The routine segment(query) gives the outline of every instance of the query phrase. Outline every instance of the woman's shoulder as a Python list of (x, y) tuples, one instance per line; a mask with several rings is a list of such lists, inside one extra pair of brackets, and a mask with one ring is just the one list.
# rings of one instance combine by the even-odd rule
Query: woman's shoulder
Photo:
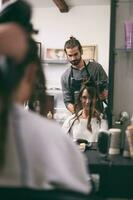
[(67, 118), (64, 122), (64, 124), (69, 123), (73, 123), (73, 121), (77, 120), (80, 115), (81, 115), (82, 111), (81, 109), (78, 113), (78, 114), (75, 113), (67, 117)]
[(78, 118), (82, 112), (82, 110), (80, 110), (77, 115), (75, 113), (69, 116), (64, 122), (62, 126), (63, 129), (67, 134), (73, 126), (78, 123), (80, 123), (80, 119), (79, 121)]
[(67, 117), (65, 121), (69, 121), (73, 119), (75, 119), (75, 114), (71, 114), (71, 115)]
[(65, 120), (62, 126), (63, 130), (65, 128), (69, 128), (75, 119), (76, 119), (75, 114), (71, 114), (73, 115), (68, 116)]

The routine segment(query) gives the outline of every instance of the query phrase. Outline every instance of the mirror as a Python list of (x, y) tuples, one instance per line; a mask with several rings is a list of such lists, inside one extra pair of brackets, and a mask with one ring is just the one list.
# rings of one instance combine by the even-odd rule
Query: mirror
[[(37, 42), (41, 42), (41, 58), (43, 62), (46, 55), (46, 49), (48, 48), (63, 49), (65, 41), (68, 40), (71, 35), (75, 37), (80, 41), (82, 46), (93, 45), (97, 45), (98, 52), (97, 61), (102, 65), (108, 75), (109, 59), (109, 47), (110, 25), (110, 0), (76, 0), (66, 1), (69, 6), (69, 11), (65, 13), (61, 13), (53, 2), (48, 0), (42, 1), (28, 0), (33, 6), (33, 23), (35, 28), (39, 30), (39, 34), (35, 38)], [(60, 112), (64, 107), (64, 103), (60, 101), (61, 97), (57, 94), (61, 94), (61, 89), (60, 78), (62, 74), (69, 65), (68, 63), (58, 64), (60, 63), (49, 64), (51, 63), (44, 63), (45, 72), (47, 81), (47, 88), (49, 94), (54, 94), (55, 98), (56, 109), (60, 108)], [(62, 115), (64, 115), (64, 109), (63, 111)]]
[[(66, 40), (72, 35), (76, 37), (80, 41), (83, 46), (90, 45), (97, 45), (98, 49), (98, 61), (104, 68), (108, 74), (109, 56), (109, 44), (110, 22), (110, 0), (95, 0), (91, 1), (85, 0), (87, 1), (78, 0), (74, 1), (74, 0), (69, 1), (68, 5), (74, 5), (70, 7), (69, 12), (65, 13), (61, 13), (54, 3), (52, 5), (52, 1), (42, 1), (28, 0), (33, 6), (33, 22), (35, 27), (39, 30), (39, 34), (36, 36), (36, 40), (42, 44), (42, 60), (46, 59), (45, 58), (45, 50), (48, 48), (63, 48)], [(48, 76), (49, 78), (49, 73)]]
[[(43, 43), (43, 36), (44, 38), (44, 45), (45, 43), (46, 47), (51, 47), (51, 48), (55, 46), (56, 48), (59, 46), (60, 49), (63, 43), (64, 45), (64, 39), (65, 39), (67, 35), (64, 35), (67, 33), (62, 31), (64, 31), (64, 26), (56, 27), (54, 25), (54, 27), (56, 31), (54, 33), (54, 29), (51, 28), (51, 26), (50, 27), (48, 23), (46, 27), (45, 25), (46, 30), (45, 28), (46, 33), (47, 32), (47, 28), (50, 28), (51, 30), (51, 32), (48, 31), (47, 35), (51, 37), (50, 38), (51, 40), (49, 44), (48, 42), (43, 34), (38, 36), (38, 42), (39, 42)], [(89, 42), (87, 43), (94, 41), (98, 42), (98, 38), (101, 36), (101, 32), (99, 31), (96, 32), (100, 35), (97, 35), (97, 38), (94, 39), (94, 38), (90, 40), (90, 36), (88, 40), (88, 34), (91, 32), (86, 30), (88, 29), (87, 28), (88, 23), (83, 24), (85, 26), (82, 26), (82, 23), (79, 26), (79, 23), (75, 24), (77, 25), (78, 24), (76, 32), (75, 33), (75, 29), (73, 29), (73, 26), (69, 27), (66, 28), (69, 29), (69, 35), (70, 33), (70, 29), (74, 35), (75, 34), (78, 39), (82, 42)], [(64, 65), (60, 65), (59, 67), (59, 63), (52, 65), (54, 66), (47, 65), (44, 63), (47, 68), (47, 73), (50, 69), (52, 73), (52, 70), (55, 69), (54, 74), (55, 72), (55, 79), (58, 78), (59, 73), (57, 74), (56, 75), (57, 70), (62, 69), (62, 67), (64, 71)], [(38, 11), (36, 8), (35, 12), (36, 16), (41, 13), (44, 9), (40, 8), (39, 9)], [(100, 42), (98, 45), (99, 51), (99, 55), (101, 54), (102, 56), (101, 59), (105, 54), (105, 52), (102, 53), (100, 51)], [(107, 160), (105, 161), (109, 161), (109, 167), (111, 166), (111, 168), (115, 168), (113, 167), (112, 166), (112, 162), (111, 160)], [(104, 67), (104, 65), (102, 62), (102, 58), (100, 62), (100, 55), (98, 58), (98, 60)], [(61, 15), (56, 13), (59, 18), (58, 19), (60, 22)], [(72, 23), (72, 19), (73, 19), (71, 15), (70, 20), (68, 24), (70, 25), (69, 23)], [(80, 38), (80, 32), (78, 32), (78, 30), (81, 31), (82, 33), (82, 38)], [(76, 18), (77, 21), (80, 22), (82, 22), (83, 19), (81, 20)], [(57, 43), (60, 41), (57, 45), (57, 47), (56, 46), (56, 42), (55, 38), (57, 37)], [(88, 8), (85, 13), (84, 16), (86, 16), (86, 17), (88, 21), (87, 15), (86, 15)], [(92, 32), (94, 34), (90, 25), (89, 28)], [(41, 28), (41, 26), (43, 27), (43, 25), (41, 25), (40, 26), (40, 30), (43, 32)], [(125, 160), (121, 160), (124, 161), (124, 170), (125, 168)], [(87, 33), (87, 37), (83, 37), (85, 35), (86, 36), (86, 32), (85, 31), (87, 31)], [(108, 50), (110, 49), (106, 49), (106, 52), (108, 55)], [(106, 166), (106, 171), (107, 173), (110, 169), (108, 170)], [(38, 18), (41, 19), (41, 23), (43, 20), (43, 16), (42, 18)], [(105, 44), (105, 39), (104, 37), (104, 42), (101, 44)], [(56, 32), (58, 28), (58, 33), (57, 35), (56, 33)], [(117, 166), (116, 172), (118, 172), (118, 168)], [(111, 178), (111, 174), (109, 174), (109, 178)], [(45, 13), (49, 14), (49, 12), (46, 12), (46, 9), (45, 12)], [(99, 25), (99, 19), (97, 16), (98, 22)], [(98, 30), (100, 26), (98, 25), (97, 24)], [(93, 20), (91, 20), (92, 25), (93, 24)], [(107, 179), (105, 179), (106, 184), (107, 183)], [(119, 178), (120, 177), (118, 173), (118, 180)], [(36, 20), (35, 16), (33, 20)], [(36, 21), (36, 24), (38, 24), (38, 21)], [(108, 22), (108, 28), (109, 26), (109, 20)], [(105, 151), (103, 152), (102, 150), (102, 153), (106, 153)], [(100, 8), (100, 10), (102, 6), (99, 6)], [(65, 34), (62, 36), (63, 32)], [(77, 13), (77, 9), (75, 12)], [(50, 21), (51, 25), (52, 25), (51, 21)], [(41, 37), (42, 35), (42, 39), (41, 41)], [(107, 147), (107, 143), (106, 141), (106, 145)], [(116, 164), (114, 163), (116, 166), (117, 164), (116, 162)], [(51, 19), (51, 18), (48, 19), (52, 20)], [(55, 25), (57, 25), (56, 22)], [(100, 27), (104, 28), (103, 27), (103, 26)], [(48, 34), (52, 33), (51, 34), (51, 35)], [(79, 37), (79, 38), (77, 37), (78, 35)], [(86, 40), (83, 39), (87, 38), (86, 39)], [(50, 76), (52, 74), (51, 72)], [(118, 140), (117, 140), (118, 142), (120, 141)], [(120, 167), (122, 167), (121, 164)], [(95, 12), (97, 13), (96, 10)], [(60, 30), (61, 28), (61, 31), (59, 31)], [(53, 9), (52, 7), (51, 9)], [(67, 15), (66, 13), (65, 15)], [(109, 33), (109, 29), (108, 32)], [(100, 32), (100, 34), (98, 33)], [(107, 35), (109, 36), (109, 34)], [(61, 39), (61, 41), (59, 40)], [(45, 42), (46, 40), (46, 44)], [(55, 44), (54, 42), (55, 40)], [(105, 51), (105, 49), (103, 50)], [(91, 144), (87, 144), (89, 145)], [(89, 147), (91, 146), (87, 146)], [(127, 167), (126, 169), (128, 169)], [(114, 174), (116, 174), (115, 172)], [(86, 10), (86, 7), (85, 8)], [(92, 7), (91, 8), (92, 10)], [(40, 10), (40, 13), (39, 12)], [(109, 12), (108, 13), (109, 15)], [(75, 18), (74, 19), (75, 21)], [(67, 20), (66, 21), (67, 23)], [(47, 21), (46, 22), (47, 24)], [(107, 40), (106, 41), (107, 43)], [(50, 81), (49, 82), (50, 84)], [(99, 163), (99, 160), (98, 161)], [(106, 163), (107, 165), (107, 162)], [(110, 164), (111, 162), (111, 165)], [(124, 171), (125, 173), (125, 170)], [(117, 182), (117, 179), (116, 180)], [(110, 187), (110, 184), (109, 185)], [(84, 35), (83, 34), (84, 33)]]

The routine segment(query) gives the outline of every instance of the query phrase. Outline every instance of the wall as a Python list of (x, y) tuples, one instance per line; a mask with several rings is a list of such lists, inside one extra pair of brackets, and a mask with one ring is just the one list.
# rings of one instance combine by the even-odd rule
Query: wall
[[(98, 60), (103, 66), (106, 72), (108, 73), (109, 53), (109, 44), (110, 10), (110, 5), (102, 5), (100, 6), (79, 6), (71, 8), (68, 13), (60, 13), (58, 9), (53, 7), (49, 8), (34, 8), (33, 13), (33, 21), (35, 28), (40, 29), (39, 35), (35, 36), (36, 40), (42, 43), (42, 59), (44, 59), (45, 49), (48, 48), (63, 48), (65, 41), (72, 35), (76, 37), (80, 41), (82, 45), (97, 44), (98, 46)], [(66, 69), (67, 65), (45, 65), (45, 71), (47, 79), (47, 87), (51, 87), (55, 86), (60, 88), (60, 77), (64, 70)]]

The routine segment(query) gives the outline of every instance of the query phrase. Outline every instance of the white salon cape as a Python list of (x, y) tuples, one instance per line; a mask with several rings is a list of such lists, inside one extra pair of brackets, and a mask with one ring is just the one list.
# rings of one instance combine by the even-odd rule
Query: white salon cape
[[(98, 138), (98, 135), (99, 131), (104, 130), (108, 130), (108, 125), (107, 120), (103, 119), (102, 118), (100, 122), (96, 117), (92, 118), (90, 123), (91, 125), (92, 131), (88, 130), (87, 127), (87, 123), (88, 119), (84, 119), (79, 117), (79, 119), (76, 119), (74, 114), (70, 116), (65, 120), (65, 121), (62, 127), (65, 133), (69, 134), (75, 142), (78, 139), (84, 139), (88, 141), (89, 142), (97, 142)], [(80, 116), (80, 113), (83, 111), (80, 111), (79, 114)]]
[(26, 187), (38, 189), (45, 189), (62, 188), (85, 193), (89, 193), (92, 189), (90, 181), (90, 177), (88, 173), (86, 168), (85, 159), (76, 146), (67, 135), (63, 134), (61, 128), (56, 123), (42, 117), (32, 112), (23, 109), (23, 106), (19, 105), (15, 105), (12, 109), (9, 120), (10, 124), (8, 128), (7, 140), (6, 147), (6, 158), (4, 168), (0, 172), (0, 186), (11, 186)]

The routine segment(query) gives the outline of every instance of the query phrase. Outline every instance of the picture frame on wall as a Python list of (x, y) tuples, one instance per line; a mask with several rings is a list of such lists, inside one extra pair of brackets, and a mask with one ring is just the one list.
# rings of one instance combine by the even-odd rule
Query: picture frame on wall
[(66, 55), (64, 51), (64, 49), (56, 48), (47, 48), (45, 54), (45, 61), (48, 63), (67, 63), (67, 59)]
[(38, 47), (38, 55), (41, 60), (41, 49), (42, 47), (41, 42), (36, 42), (36, 43)]
[(83, 53), (82, 58), (85, 60), (93, 60), (97, 61), (98, 59), (98, 46), (96, 45), (84, 45), (86, 46), (82, 46), (83, 50)]

